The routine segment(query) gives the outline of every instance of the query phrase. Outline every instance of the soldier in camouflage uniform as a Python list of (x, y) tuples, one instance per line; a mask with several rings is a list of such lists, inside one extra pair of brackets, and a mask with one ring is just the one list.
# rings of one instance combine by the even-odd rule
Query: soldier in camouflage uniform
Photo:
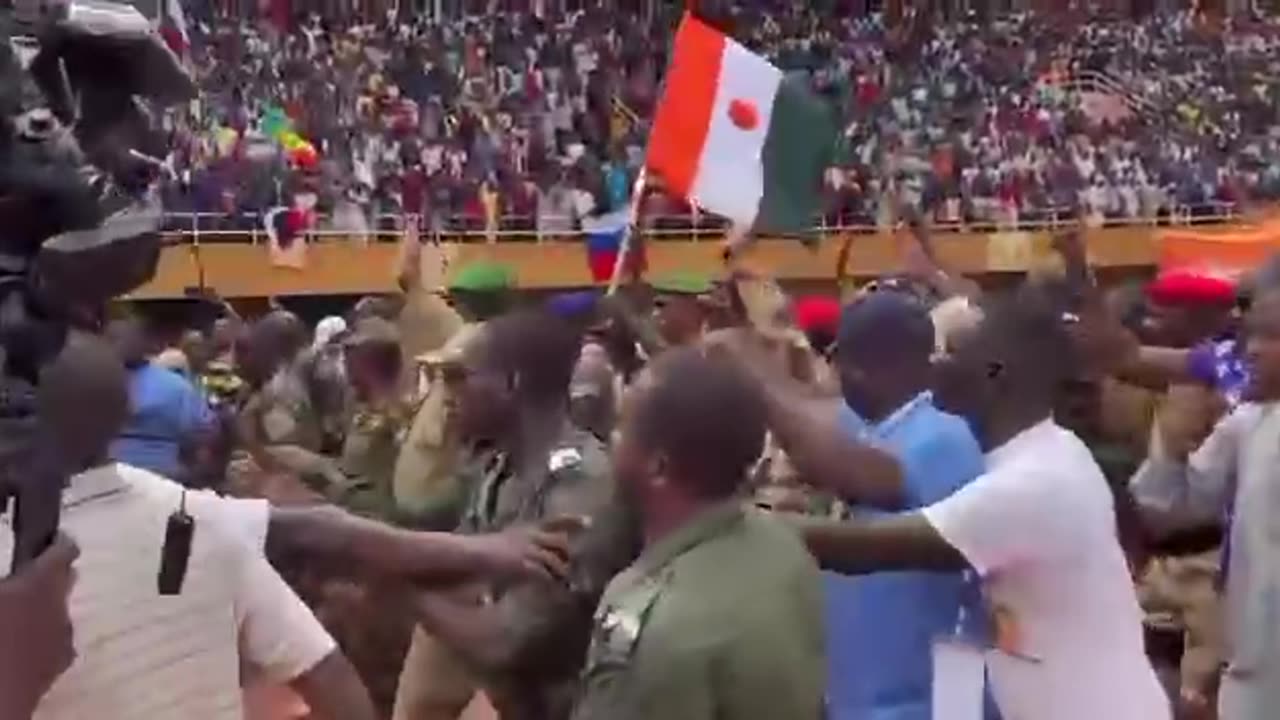
[(337, 487), (329, 487), (327, 493), (335, 502), (357, 513), (389, 521), (400, 520), (392, 489), (396, 459), (412, 416), (412, 406), (400, 395), (398, 381), (402, 363), (399, 335), (394, 325), (378, 317), (367, 317), (357, 322), (355, 328), (343, 341), (347, 371), (346, 375), (354, 393), (354, 410), (346, 430), (337, 465), (344, 479)]
[(459, 528), (460, 532), (485, 532), (567, 515), (590, 518), (589, 526), (574, 537), (571, 554), (572, 570), (569, 585), (523, 584), (507, 587), (481, 586), (463, 594), (426, 594), (417, 602), (421, 625), (404, 666), (395, 716), (399, 720), (431, 720), (457, 717), (479, 689), (485, 690), (504, 720), (555, 720), (567, 717), (575, 678), (582, 665), (595, 603), (610, 577), (633, 558), (636, 547), (635, 524), (616, 496), (607, 456), (600, 440), (572, 425), (567, 412), (569, 385), (579, 346), (577, 336), (562, 322), (532, 311), (489, 322), (445, 375), (457, 400), (456, 417), (462, 437), (474, 444), (464, 483), (472, 489)]
[(256, 322), (242, 339), (237, 349), (237, 361), (241, 374), (251, 387), (251, 394), (241, 413), (240, 425), (243, 435), (242, 439), (252, 450), (259, 446), (282, 445), (295, 445), (317, 453), (322, 447), (323, 433), (299, 364), (302, 340), (297, 334), (297, 318), (283, 311), (274, 311)]
[(393, 493), (399, 512), (415, 519), (415, 525), (433, 529), (446, 529), (456, 524), (461, 503), (467, 491), (456, 473), (461, 444), (448, 412), (452, 402), (448, 385), (442, 379), (457, 361), (462, 348), (483, 326), (484, 321), (501, 311), (509, 302), (514, 275), (503, 266), (489, 263), (475, 263), (462, 268), (447, 288), (447, 296), (422, 288), (411, 275), (401, 278), (406, 295), (406, 308), (400, 319), (402, 338), (415, 340), (405, 347), (415, 357), (426, 384), (413, 416), (394, 468)]

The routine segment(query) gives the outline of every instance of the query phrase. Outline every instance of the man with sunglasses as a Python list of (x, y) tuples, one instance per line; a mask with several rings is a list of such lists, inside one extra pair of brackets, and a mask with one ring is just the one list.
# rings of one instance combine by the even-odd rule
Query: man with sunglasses
[(460, 439), (469, 447), (463, 484), (470, 489), (459, 528), (462, 533), (481, 533), (568, 516), (587, 519), (587, 527), (571, 537), (569, 580), (565, 583), (483, 584), (463, 593), (426, 593), (415, 603), (420, 625), (405, 663), (394, 717), (400, 720), (456, 718), (478, 690), (483, 688), (505, 720), (565, 717), (585, 654), (595, 604), (610, 578), (632, 560), (639, 546), (632, 516), (616, 498), (610, 463), (600, 439), (574, 426), (569, 413), (569, 390), (580, 347), (579, 335), (568, 323), (545, 312), (531, 310), (500, 317), (485, 324), (445, 370)]
[(398, 320), (402, 346), (410, 358), (414, 357), (427, 386), (395, 460), (392, 488), (398, 512), (415, 518), (418, 525), (440, 530), (453, 526), (465, 489), (457, 483), (455, 472), (461, 446), (449, 410), (452, 404), (448, 383), (441, 381), (444, 375), (456, 362), (462, 348), (483, 328), (486, 321), (500, 314), (510, 303), (515, 280), (510, 269), (497, 263), (477, 262), (462, 266), (443, 294), (421, 287), (417, 258), (422, 248), (416, 241), (409, 247), (400, 281), (406, 297), (405, 308)]

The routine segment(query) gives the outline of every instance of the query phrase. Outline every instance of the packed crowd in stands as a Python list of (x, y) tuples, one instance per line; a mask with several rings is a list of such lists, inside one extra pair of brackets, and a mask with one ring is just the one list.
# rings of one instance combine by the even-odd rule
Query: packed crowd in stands
[[(196, 212), (203, 230), (260, 228), (263, 212), (299, 202), (318, 217), (316, 229), (355, 234), (394, 229), (405, 215), (421, 215), (427, 229), (559, 233), (575, 229), (583, 218), (624, 207), (645, 150), (646, 120), (658, 94), (674, 12), (594, 8), (564, 14), (499, 11), (438, 22), (406, 11), (372, 23), (354, 23), (350, 9), (297, 18), (251, 17), (222, 8), (190, 7), (192, 60), (203, 95), (191, 112), (172, 118), (175, 177), (167, 199), (177, 227), (192, 228)], [(996, 226), (1069, 218), (1082, 206), (1096, 225), (1116, 220), (1176, 221), (1227, 214), (1280, 195), (1280, 125), (1275, 98), (1280, 88), (1275, 26), (1260, 24), (1209, 28), (1189, 14), (1155, 16), (1141, 23), (1113, 18), (1058, 20), (1019, 15), (988, 24), (940, 23), (909, 38), (886, 28), (881, 17), (842, 17), (815, 4), (771, 0), (735, 10), (734, 35), (787, 69), (806, 72), (842, 115), (845, 131), (826, 178), (826, 224), (872, 226), (891, 222), (892, 198), (906, 195), (943, 223)], [(298, 168), (261, 129), (262, 118), (276, 107), (317, 150), (317, 162)], [(688, 224), (689, 207), (657, 195), (645, 209), (652, 222)]]

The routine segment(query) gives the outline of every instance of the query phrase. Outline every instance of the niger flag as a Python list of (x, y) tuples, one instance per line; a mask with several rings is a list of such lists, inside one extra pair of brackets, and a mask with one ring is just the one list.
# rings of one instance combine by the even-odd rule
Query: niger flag
[(833, 110), (810, 90), (804, 77), (785, 77), (782, 71), (688, 12), (678, 28), (662, 98), (656, 111), (646, 159), (648, 170), (662, 179), (669, 191), (733, 221), (736, 226), (761, 231), (790, 232), (810, 229), (820, 206), (823, 169), (833, 160), (837, 131)]

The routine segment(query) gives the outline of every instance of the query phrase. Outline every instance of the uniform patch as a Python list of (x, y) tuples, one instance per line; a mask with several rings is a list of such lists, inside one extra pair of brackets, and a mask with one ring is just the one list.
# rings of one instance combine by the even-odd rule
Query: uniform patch
[(551, 473), (556, 473), (566, 469), (571, 469), (580, 466), (583, 461), (583, 455), (575, 448), (561, 448), (552, 452), (549, 458), (548, 467)]
[(661, 583), (650, 580), (629, 589), (599, 606), (595, 616), (595, 625), (588, 660), (588, 671), (597, 670), (604, 667), (625, 665), (629, 660), (641, 635), (650, 610), (660, 594), (663, 587)]

